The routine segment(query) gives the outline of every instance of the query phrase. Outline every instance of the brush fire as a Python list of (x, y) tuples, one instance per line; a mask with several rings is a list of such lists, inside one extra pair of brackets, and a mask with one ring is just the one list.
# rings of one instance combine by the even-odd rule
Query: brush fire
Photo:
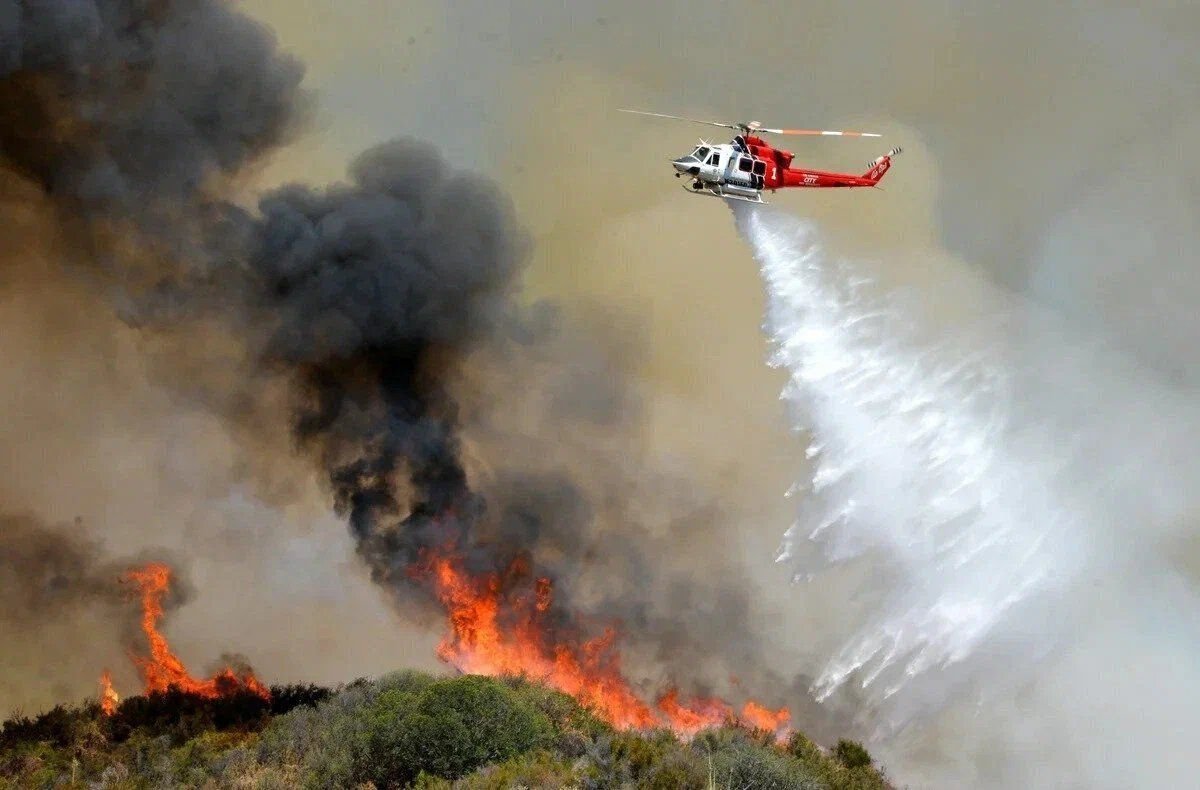
[[(573, 642), (554, 641), (552, 634), (568, 632), (561, 625), (551, 629), (545, 623), (553, 601), (553, 582), (547, 577), (530, 577), (526, 561), (513, 562), (506, 579), (494, 574), (475, 579), (464, 572), (460, 562), (443, 556), (422, 567), (430, 572), (439, 601), (446, 607), (450, 630), (438, 647), (439, 658), (463, 672), (490, 675), (528, 675), (576, 698), (613, 725), (622, 728), (668, 727), (680, 735), (689, 735), (736, 718), (733, 707), (719, 699), (697, 698), (681, 701), (678, 690), (670, 687), (651, 704), (639, 698), (622, 674), (617, 628), (610, 625), (598, 636)], [(752, 700), (742, 706), (741, 721), (785, 738), (791, 713), (786, 709), (772, 710)], [(501, 594), (516, 585), (518, 593)]]
[[(428, 578), (446, 612), (449, 631), (438, 646), (438, 658), (459, 671), (468, 674), (523, 676), (534, 678), (579, 700), (606, 721), (621, 729), (669, 728), (683, 737), (734, 720), (785, 739), (789, 731), (790, 712), (785, 708), (773, 710), (750, 699), (736, 715), (734, 707), (719, 699), (699, 697), (681, 700), (678, 688), (669, 688), (650, 704), (639, 697), (622, 674), (617, 628), (610, 626), (599, 636), (573, 643), (556, 643), (544, 621), (553, 601), (553, 582), (545, 577), (530, 577), (527, 561), (514, 562), (505, 579), (493, 574), (475, 578), (464, 571), (461, 562), (451, 557), (440, 557), (410, 568), (411, 575)], [(130, 654), (148, 694), (174, 689), (209, 699), (247, 690), (269, 700), (270, 690), (249, 668), (224, 667), (208, 678), (194, 678), (160, 631), (164, 599), (171, 587), (172, 571), (166, 564), (152, 563), (123, 573), (120, 582), (133, 585), (141, 607), (141, 628), (149, 646), (149, 655)], [(121, 699), (113, 684), (109, 670), (101, 675), (100, 706), (105, 715), (114, 715)]]
[[(214, 698), (245, 690), (269, 700), (271, 690), (247, 668), (237, 670), (227, 665), (208, 678), (196, 678), (190, 674), (180, 658), (173, 651), (158, 626), (164, 614), (163, 600), (170, 588), (173, 573), (168, 566), (160, 563), (151, 563), (139, 568), (131, 569), (121, 576), (121, 582), (133, 585), (141, 605), (141, 628), (149, 647), (149, 655), (130, 655), (142, 678), (146, 694), (166, 692), (172, 688), (201, 697)], [(110, 715), (115, 712), (120, 699), (112, 684), (110, 673), (106, 669), (101, 676), (101, 706), (104, 713)]]

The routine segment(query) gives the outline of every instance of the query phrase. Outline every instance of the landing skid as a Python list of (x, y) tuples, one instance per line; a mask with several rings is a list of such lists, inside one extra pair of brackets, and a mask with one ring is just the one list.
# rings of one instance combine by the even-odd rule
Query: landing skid
[(698, 190), (693, 189), (688, 185), (681, 185), (687, 193), (698, 195), (709, 196), (731, 200), (765, 205), (766, 203), (761, 199), (761, 194), (753, 198), (738, 195), (728, 194), (715, 189), (706, 188)]

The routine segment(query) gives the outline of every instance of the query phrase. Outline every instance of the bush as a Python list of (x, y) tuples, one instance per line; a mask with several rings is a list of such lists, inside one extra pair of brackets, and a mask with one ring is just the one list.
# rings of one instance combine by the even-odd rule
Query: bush
[(109, 737), (116, 742), (123, 741), (140, 729), (170, 736), (175, 745), (180, 745), (190, 739), (211, 729), (222, 730), (257, 731), (269, 721), (272, 703), (247, 690), (239, 690), (234, 693), (211, 699), (172, 687), (164, 692), (156, 692), (143, 696), (133, 696), (121, 701), (114, 715), (105, 719)]
[(578, 736), (590, 739), (615, 732), (612, 726), (597, 716), (573, 697), (555, 689), (533, 682), (522, 676), (508, 676), (500, 680), (546, 716), (555, 732), (564, 736)]
[(691, 747), (710, 761), (713, 778), (718, 786), (748, 787), (776, 790), (807, 788), (819, 790), (824, 786), (820, 773), (788, 752), (769, 743), (765, 744), (750, 731), (737, 727), (723, 727), (700, 734)]
[(681, 788), (697, 788), (707, 786), (709, 776), (706, 762), (701, 756), (690, 750), (678, 749), (664, 754), (661, 760), (646, 772), (640, 785), (648, 790), (677, 790)]
[(331, 689), (311, 684), (303, 685), (299, 684), (271, 686), (270, 710), (272, 715), (276, 716), (285, 714), (301, 706), (315, 707), (319, 704), (329, 699), (334, 693)]
[[(296, 778), (287, 784), (318, 788), (341, 788), (368, 781), (369, 751), (373, 721), (368, 712), (384, 694), (391, 692), (414, 699), (434, 682), (434, 678), (426, 673), (407, 671), (387, 675), (377, 681), (358, 679), (314, 706), (304, 702), (283, 715), (277, 716), (263, 732), (257, 751), (257, 765), (280, 767), (284, 776)], [(301, 691), (291, 699), (321, 695)]]
[(838, 741), (834, 754), (843, 765), (851, 769), (870, 766), (872, 760), (867, 750), (858, 742), (843, 739)]
[(512, 788), (525, 788), (529, 790), (558, 790), (576, 785), (578, 778), (571, 762), (544, 750), (536, 750), (510, 759), (501, 763), (484, 766), (454, 783), (454, 790), (508, 790)]
[(0, 731), (0, 749), (9, 749), (21, 744), (47, 743), (57, 747), (68, 746), (72, 739), (72, 733), (78, 722), (86, 716), (86, 712), (59, 705), (31, 719), (18, 713), (4, 723)]
[(402, 786), (413, 781), (422, 771), (448, 779), (458, 778), (488, 763), (502, 761), (549, 742), (553, 729), (546, 716), (531, 705), (512, 689), (493, 679), (475, 676), (464, 676), (435, 682), (419, 695), (395, 690), (382, 693), (367, 713), (370, 724), (370, 734), (358, 775), (383, 787)]

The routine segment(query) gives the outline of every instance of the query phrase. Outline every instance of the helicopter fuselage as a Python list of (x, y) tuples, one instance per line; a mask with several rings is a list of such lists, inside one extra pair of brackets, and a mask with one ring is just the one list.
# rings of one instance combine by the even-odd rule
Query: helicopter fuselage
[(707, 193), (721, 197), (761, 202), (761, 191), (793, 187), (836, 188), (875, 187), (890, 166), (890, 157), (900, 152), (895, 149), (869, 163), (869, 170), (861, 175), (792, 168), (793, 152), (772, 147), (759, 137), (751, 135), (738, 135), (731, 143), (714, 145), (703, 142), (689, 154), (672, 161), (677, 176), (692, 176), (691, 189), (698, 193)]

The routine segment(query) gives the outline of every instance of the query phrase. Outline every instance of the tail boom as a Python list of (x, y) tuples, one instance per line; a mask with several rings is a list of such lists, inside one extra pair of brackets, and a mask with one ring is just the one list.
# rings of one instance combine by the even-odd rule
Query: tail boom
[(901, 152), (901, 148), (894, 148), (885, 154), (871, 161), (868, 170), (860, 176), (851, 174), (827, 172), (803, 169), (783, 169), (777, 186), (768, 183), (768, 188), (806, 187), (811, 188), (839, 188), (875, 187), (890, 168), (892, 158)]

